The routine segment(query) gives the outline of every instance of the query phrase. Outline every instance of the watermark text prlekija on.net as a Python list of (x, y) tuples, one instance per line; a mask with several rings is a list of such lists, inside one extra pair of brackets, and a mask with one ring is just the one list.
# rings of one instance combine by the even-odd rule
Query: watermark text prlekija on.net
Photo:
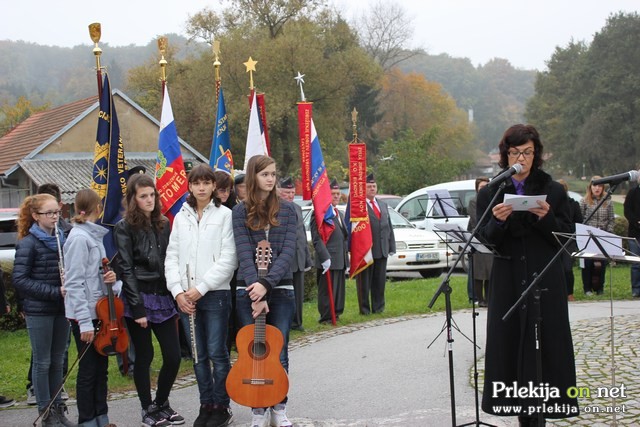
[[(614, 387), (606, 386), (594, 388), (573, 386), (563, 391), (546, 383), (535, 384), (530, 382), (523, 386), (514, 381), (510, 384), (499, 382), (492, 382), (492, 398), (538, 399), (541, 403), (537, 405), (521, 406), (503, 406), (497, 405), (492, 407), (494, 413), (505, 415), (531, 415), (541, 413), (559, 416), (567, 416), (578, 413), (578, 407), (568, 404), (550, 403), (549, 399), (559, 399), (564, 397), (581, 399), (584, 403), (590, 399), (627, 398), (627, 391), (624, 383)], [(603, 405), (587, 404), (580, 407), (582, 413), (625, 413), (627, 408), (625, 404), (617, 405)]]

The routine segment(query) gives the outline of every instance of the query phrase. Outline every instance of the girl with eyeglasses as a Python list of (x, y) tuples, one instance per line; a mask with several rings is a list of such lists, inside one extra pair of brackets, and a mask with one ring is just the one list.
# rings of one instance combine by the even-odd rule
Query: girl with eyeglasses
[(64, 355), (69, 334), (69, 323), (65, 315), (64, 299), (66, 291), (61, 279), (59, 264), (58, 238), (61, 246), (65, 241), (66, 236), (60, 229), (56, 238), (56, 225), (60, 214), (58, 201), (52, 196), (45, 193), (27, 197), (21, 205), (18, 220), (18, 237), (13, 272), (13, 282), (22, 299), (26, 322), (32, 349), (33, 365), (33, 384), (38, 410), (42, 417), (42, 426), (70, 426), (75, 425), (66, 418), (67, 408), (59, 393), (50, 406), (51, 400), (62, 384)]
[[(580, 208), (583, 218), (591, 217), (585, 224), (608, 232), (613, 233), (614, 221), (614, 214), (613, 205), (610, 200), (606, 200), (596, 212), (596, 208), (605, 195), (604, 185), (594, 185), (593, 181), (602, 177), (596, 175), (592, 177), (588, 186), (584, 197), (580, 203)], [(596, 261), (588, 259), (583, 259), (584, 265), (582, 269), (582, 274), (583, 288), (585, 295), (590, 296), (594, 293), (600, 296), (603, 292), (607, 264), (606, 261)]]

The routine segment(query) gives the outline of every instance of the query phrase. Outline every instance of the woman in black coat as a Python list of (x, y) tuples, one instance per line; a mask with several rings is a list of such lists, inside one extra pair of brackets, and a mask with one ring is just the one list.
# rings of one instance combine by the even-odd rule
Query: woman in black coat
[(530, 125), (515, 125), (506, 130), (499, 146), (501, 167), (506, 168), (518, 163), (522, 166), (521, 172), (506, 180), (504, 188), (486, 186), (478, 194), (477, 212), (484, 212), (496, 191), (503, 193), (527, 195), (546, 195), (546, 201), (539, 201), (537, 207), (515, 212), (510, 205), (503, 203), (503, 194), (499, 195), (480, 228), (481, 237), (494, 246), (499, 254), (494, 259), (490, 283), (485, 368), (485, 378), (482, 408), (487, 413), (512, 416), (519, 413), (520, 426), (538, 425), (538, 418), (561, 418), (579, 415), (577, 399), (567, 397), (567, 388), (576, 386), (574, 355), (568, 315), (567, 294), (562, 265), (558, 257), (538, 283), (541, 293), (539, 306), (541, 318), (541, 376), (537, 377), (535, 327), (537, 307), (533, 290), (507, 321), (501, 319), (531, 283), (534, 277), (542, 271), (561, 247), (552, 232), (571, 232), (567, 196), (563, 188), (541, 169), (543, 149), (538, 132)]

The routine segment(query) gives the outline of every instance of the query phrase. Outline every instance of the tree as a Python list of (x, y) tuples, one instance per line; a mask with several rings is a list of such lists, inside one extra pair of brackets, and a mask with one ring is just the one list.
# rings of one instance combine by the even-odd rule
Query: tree
[(413, 35), (413, 26), (405, 11), (398, 3), (378, 1), (372, 5), (370, 9), (358, 18), (359, 25), (353, 24), (357, 29), (363, 48), (378, 62), (385, 72), (389, 71), (400, 63), (420, 54), (422, 50), (410, 50), (407, 46)]
[(49, 103), (38, 107), (33, 106), (31, 102), (24, 97), (20, 97), (13, 106), (5, 104), (0, 107), (0, 136), (3, 136), (29, 117), (33, 114), (38, 112), (47, 110), (49, 107)]
[(412, 130), (403, 131), (394, 139), (388, 139), (381, 148), (381, 152), (386, 160), (378, 162), (375, 168), (377, 180), (381, 182), (381, 191), (393, 192), (393, 194), (407, 194), (419, 188), (441, 182), (450, 181), (470, 167), (473, 162), (457, 160), (442, 155), (437, 147), (440, 136), (440, 128), (434, 127), (425, 132), (421, 136), (417, 137)]
[(580, 43), (572, 43), (564, 49), (557, 48), (549, 64), (549, 71), (539, 75), (536, 84), (536, 93), (527, 106), (527, 117), (537, 122), (553, 157), (552, 161), (560, 168), (566, 170), (578, 170), (583, 163), (589, 166), (588, 175), (608, 175), (617, 171), (637, 168), (639, 154), (640, 110), (638, 100), (640, 89), (640, 18), (637, 13), (619, 13), (609, 17), (604, 28), (595, 35), (591, 45), (587, 47)]
[(432, 135), (432, 149), (442, 156), (460, 160), (468, 159), (470, 143), (472, 137), (469, 126), (466, 113), (458, 108), (452, 98), (444, 92), (439, 84), (427, 81), (423, 76), (415, 73), (405, 74), (395, 68), (384, 77), (380, 99), (380, 108), (384, 115), (380, 121), (375, 127), (377, 134), (384, 139), (393, 139), (405, 131), (411, 129), (415, 135), (420, 136), (437, 128), (438, 132)]

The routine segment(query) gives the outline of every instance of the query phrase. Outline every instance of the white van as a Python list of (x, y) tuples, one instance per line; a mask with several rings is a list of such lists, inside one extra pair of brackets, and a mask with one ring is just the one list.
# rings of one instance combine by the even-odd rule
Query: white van
[[(467, 210), (469, 202), (475, 195), (475, 179), (467, 180), (448, 182), (430, 186), (417, 190), (403, 198), (396, 208), (397, 211), (419, 228), (429, 230), (433, 230), (435, 224), (446, 223), (459, 224), (462, 228), (466, 230), (469, 218)], [(429, 196), (429, 193), (433, 194), (437, 190), (447, 190), (451, 198), (448, 200), (441, 200), (440, 203), (436, 203), (435, 199)], [(457, 209), (458, 215), (445, 215), (445, 209), (446, 205), (453, 206)]]

